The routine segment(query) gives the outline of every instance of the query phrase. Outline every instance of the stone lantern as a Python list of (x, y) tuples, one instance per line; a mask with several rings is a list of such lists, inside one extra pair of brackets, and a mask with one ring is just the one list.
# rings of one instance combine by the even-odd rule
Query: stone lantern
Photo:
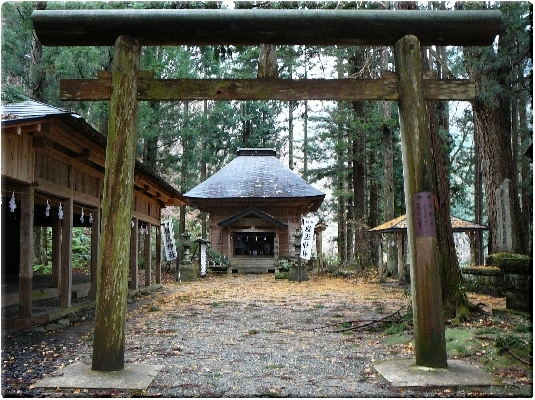
[(309, 280), (308, 275), (305, 268), (302, 267), (302, 261), (300, 256), (301, 252), (302, 232), (299, 227), (298, 227), (293, 235), (294, 239), (295, 257), (297, 261), (297, 265), (293, 264), (290, 266), (289, 275), (289, 281), (295, 281), (299, 282)]
[(190, 249), (192, 245), (190, 238), (190, 233), (186, 231), (182, 234), (182, 245), (184, 250), (184, 254), (180, 263), (180, 269), (179, 282), (186, 282), (195, 281), (198, 277), (198, 268), (191, 261)]
[(298, 228), (296, 228), (296, 230), (292, 235), (294, 238), (295, 258), (298, 259), (300, 255), (301, 251), (301, 243), (302, 233), (300, 229)]
[(182, 245), (184, 249), (183, 261), (181, 261), (185, 264), (187, 264), (191, 263), (190, 249), (192, 245), (191, 241), (190, 240), (190, 234), (187, 230), (182, 234), (183, 242), (182, 240)]

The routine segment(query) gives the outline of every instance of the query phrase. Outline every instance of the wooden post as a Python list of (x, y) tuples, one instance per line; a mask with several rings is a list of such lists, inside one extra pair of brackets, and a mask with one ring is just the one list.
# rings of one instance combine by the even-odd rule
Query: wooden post
[(91, 292), (90, 290), (92, 300), (96, 300), (97, 287), (98, 277), (98, 255), (99, 251), (100, 229), (100, 209), (98, 208), (93, 211), (93, 218), (91, 230)]
[(278, 68), (276, 50), (276, 46), (272, 44), (260, 44), (259, 53), (259, 58), (257, 78), (278, 78)]
[(316, 249), (318, 264), (318, 271), (323, 274), (323, 237), (322, 239), (323, 230), (319, 230), (316, 237)]
[(20, 244), (19, 288), (19, 317), (22, 319), (29, 319), (32, 315), (32, 301), (33, 279), (33, 251), (34, 247), (33, 238), (34, 212), (34, 189), (31, 185), (21, 189), (21, 197)]
[(144, 247), (145, 269), (145, 286), (151, 286), (151, 267), (152, 269), (151, 262), (151, 242), (152, 226), (148, 221), (147, 226), (148, 232), (144, 236)]
[(383, 261), (383, 237), (381, 233), (379, 236), (379, 258), (378, 262), (379, 276), (379, 282), (381, 283), (385, 282), (384, 262)]
[(124, 369), (125, 334), (127, 304), (129, 259), (135, 158), (137, 112), (138, 106), (136, 99), (137, 91), (137, 78), (139, 70), (141, 47), (136, 39), (124, 35), (117, 38), (115, 43), (112, 70), (112, 89), (106, 155), (101, 227), (102, 231), (100, 238), (96, 312), (93, 345), (92, 369), (98, 371), (118, 371)]
[(53, 212), (52, 215), (52, 286), (56, 288), (60, 288), (61, 266), (61, 222), (58, 216), (57, 212)]
[(411, 284), (413, 311), (416, 365), (433, 368), (447, 368), (447, 358), (445, 342), (445, 333), (438, 261), (436, 230), (436, 223), (434, 218), (433, 171), (432, 155), (430, 151), (430, 138), (423, 91), (423, 82), (420, 44), (416, 36), (406, 35), (395, 44), (395, 64), (399, 79), (399, 114), (401, 133), (401, 142), (403, 162), (405, 200), (407, 211), (408, 240), (412, 259), (411, 264)]
[(71, 197), (62, 203), (63, 212), (62, 233), (62, 241), (61, 248), (62, 252), (61, 256), (60, 299), (60, 303), (61, 307), (66, 308), (71, 307), (72, 289), (72, 242), (73, 220), (73, 202)]
[(397, 232), (397, 258), (398, 274), (399, 284), (406, 284), (405, 274), (406, 276), (406, 271), (404, 255), (405, 254), (404, 249), (404, 232)]
[(138, 274), (139, 252), (139, 245), (138, 222), (138, 218), (132, 218), (133, 226), (131, 230), (130, 249), (130, 265), (129, 269), (130, 281), (130, 289), (137, 290), (139, 286)]
[[(155, 250), (156, 254), (156, 258), (155, 275), (156, 273), (155, 282), (157, 284), (161, 284), (162, 281), (161, 276), (161, 258), (162, 248), (161, 231), (160, 226), (156, 226), (156, 242), (155, 244), (156, 248)], [(158, 213), (158, 220), (161, 221), (161, 209)]]

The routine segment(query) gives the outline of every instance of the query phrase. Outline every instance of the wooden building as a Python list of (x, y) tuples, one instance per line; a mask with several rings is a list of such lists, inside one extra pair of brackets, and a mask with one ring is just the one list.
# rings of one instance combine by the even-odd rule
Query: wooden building
[[(389, 273), (398, 276), (400, 280), (405, 282), (409, 280), (409, 271), (406, 267), (406, 260), (410, 265), (410, 260), (407, 260), (407, 247), (405, 243), (407, 235), (407, 223), (406, 214), (400, 216), (371, 229), (367, 231), (371, 234), (380, 235), (379, 246), (380, 244), (380, 253), (379, 262), (381, 271), (383, 271), (383, 239), (392, 245), (396, 242), (398, 257), (395, 267), (390, 261), (393, 269), (397, 266), (397, 271), (393, 270), (386, 271)], [(453, 233), (466, 233), (471, 237), (476, 233), (488, 230), (487, 226), (482, 225), (453, 216), (451, 216), (451, 225)]]
[(237, 157), (222, 169), (184, 195), (190, 204), (210, 214), (210, 239), (212, 249), (220, 253), (228, 259), (231, 272), (273, 272), (277, 269), (279, 258), (294, 258), (294, 239), (292, 235), (301, 224), (301, 217), (307, 213), (317, 211), (324, 199), (325, 194), (311, 186), (282, 163), (277, 157), (274, 149), (241, 148), (237, 152)]
[[(91, 227), (91, 298), (96, 299), (96, 278), (98, 251), (100, 217), (106, 152), (106, 137), (94, 129), (79, 115), (34, 101), (2, 106), (1, 136), (2, 242), (2, 284), (15, 278), (18, 282), (19, 318), (30, 321), (32, 314), (33, 264), (34, 226), (52, 227), (52, 273), (48, 287), (57, 288), (61, 307), (71, 307), (72, 289), (72, 227)], [(145, 246), (145, 285), (161, 281), (160, 261), (161, 245), (159, 230), (162, 207), (187, 204), (181, 194), (174, 188), (138, 161), (135, 167), (135, 180), (132, 210), (131, 263), (130, 284), (133, 289), (138, 289), (138, 242), (143, 239)], [(151, 250), (156, 252), (156, 268), (151, 267)], [(155, 244), (151, 249), (151, 236)], [(154, 268), (155, 277), (150, 276)]]

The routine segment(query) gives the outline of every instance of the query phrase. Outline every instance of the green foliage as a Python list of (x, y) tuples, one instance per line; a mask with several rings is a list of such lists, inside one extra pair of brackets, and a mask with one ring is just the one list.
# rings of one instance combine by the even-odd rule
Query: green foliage
[(512, 334), (501, 334), (496, 337), (495, 342), (495, 346), (500, 349), (512, 349), (521, 345), (523, 343), (522, 342), (519, 337)]
[(87, 270), (89, 264), (91, 259), (91, 247), (90, 230), (86, 228), (73, 228), (72, 249), (72, 263), (73, 269)]
[(287, 272), (278, 272), (274, 274), (275, 279), (289, 279), (289, 273)]
[(208, 246), (207, 251), (209, 260), (214, 263), (218, 265), (223, 265), (228, 266), (229, 264), (228, 260), (222, 255), (216, 251), (209, 247)]
[(45, 265), (41, 264), (35, 264), (33, 267), (33, 269), (34, 273), (39, 274), (51, 274), (52, 272), (52, 264), (53, 263), (49, 262)]
[(1, 91), (1, 99), (2, 103), (6, 103), (6, 104), (22, 102), (29, 100), (29, 98), (24, 92), (21, 87), (13, 86), (4, 86), (3, 84)]
[(502, 252), (500, 253), (495, 253), (488, 255), (486, 261), (487, 265), (490, 265), (498, 267), (502, 269), (508, 270), (512, 269), (517, 270), (530, 270), (532, 263), (532, 258), (528, 256), (520, 254)]
[[(72, 267), (74, 270), (78, 270), (83, 273), (89, 273), (91, 257), (91, 245), (90, 228), (84, 228), (74, 227), (72, 237)], [(50, 274), (52, 271), (52, 252), (47, 250), (47, 261), (46, 265), (40, 264), (35, 264), (33, 268), (35, 273)], [(47, 249), (52, 249), (51, 227), (47, 231), (46, 243)]]
[(399, 334), (407, 330), (408, 326), (408, 321), (404, 321), (400, 323), (394, 323), (388, 326), (384, 331), (385, 334), (390, 335)]
[(533, 326), (527, 324), (521, 323), (519, 324), (514, 326), (513, 330), (517, 333), (532, 333), (533, 329)]
[(295, 261), (290, 260), (286, 259), (280, 259), (279, 262), (279, 266), (278, 268), (280, 272), (289, 272), (291, 266), (294, 265), (295, 265)]

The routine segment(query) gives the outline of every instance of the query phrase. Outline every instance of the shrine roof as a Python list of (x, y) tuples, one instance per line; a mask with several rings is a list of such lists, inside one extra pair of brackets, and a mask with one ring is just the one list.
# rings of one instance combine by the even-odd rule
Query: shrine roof
[(199, 199), (209, 200), (234, 199), (285, 199), (324, 198), (325, 194), (308, 183), (282, 163), (277, 157), (275, 149), (238, 149), (237, 157), (219, 171), (194, 188), (184, 194), (185, 198), (194, 203)]
[[(405, 232), (406, 232), (407, 228), (407, 224), (406, 215), (404, 214), (394, 219), (367, 231), (373, 233)], [(487, 230), (488, 227), (466, 220), (453, 216), (451, 216), (451, 224), (453, 232), (465, 232), (472, 231)]]

